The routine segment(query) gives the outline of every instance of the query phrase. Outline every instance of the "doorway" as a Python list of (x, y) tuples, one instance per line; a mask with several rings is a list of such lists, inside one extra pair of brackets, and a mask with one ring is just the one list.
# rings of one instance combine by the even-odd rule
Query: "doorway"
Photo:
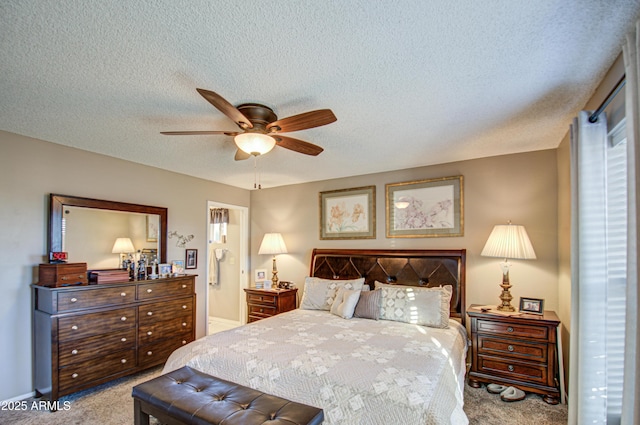
[[(208, 235), (207, 252), (207, 301), (206, 305), (207, 319), (207, 334), (213, 333), (233, 328), (246, 323), (246, 306), (244, 290), (248, 285), (248, 207), (232, 205), (209, 201), (207, 208), (207, 231)], [(228, 223), (226, 227), (226, 238), (215, 240), (214, 235), (214, 225), (211, 213), (213, 209), (228, 209)]]

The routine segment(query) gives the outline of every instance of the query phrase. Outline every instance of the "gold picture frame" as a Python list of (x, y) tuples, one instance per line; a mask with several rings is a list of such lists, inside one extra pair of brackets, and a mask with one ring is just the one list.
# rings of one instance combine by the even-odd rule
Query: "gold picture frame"
[(464, 235), (463, 175), (390, 184), (385, 185), (386, 193), (386, 238), (454, 237), (460, 237)]
[(321, 240), (376, 239), (376, 186), (361, 187), (319, 192), (320, 221), (319, 226)]

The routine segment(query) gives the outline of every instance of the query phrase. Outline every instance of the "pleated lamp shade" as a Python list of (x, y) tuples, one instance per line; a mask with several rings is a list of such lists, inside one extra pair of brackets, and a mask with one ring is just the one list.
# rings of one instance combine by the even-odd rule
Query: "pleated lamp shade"
[(481, 256), (494, 257), (498, 257), (506, 259), (536, 259), (536, 255), (525, 228), (521, 225), (507, 224), (509, 225), (495, 225), (481, 253)]

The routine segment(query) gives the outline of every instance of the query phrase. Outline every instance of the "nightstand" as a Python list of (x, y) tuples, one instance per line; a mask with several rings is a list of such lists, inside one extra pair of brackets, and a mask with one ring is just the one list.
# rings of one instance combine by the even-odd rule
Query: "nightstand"
[(473, 304), (467, 312), (471, 319), (472, 365), (469, 374), (469, 385), (478, 389), (482, 383), (495, 383), (508, 386), (514, 386), (524, 391), (542, 394), (544, 401), (550, 404), (558, 404), (560, 395), (558, 380), (558, 368), (556, 330), (560, 322), (555, 312), (546, 310), (543, 315), (526, 314), (510, 316), (474, 309)]
[(297, 288), (291, 289), (265, 289), (245, 288), (248, 311), (248, 321), (249, 323), (295, 309), (297, 306)]

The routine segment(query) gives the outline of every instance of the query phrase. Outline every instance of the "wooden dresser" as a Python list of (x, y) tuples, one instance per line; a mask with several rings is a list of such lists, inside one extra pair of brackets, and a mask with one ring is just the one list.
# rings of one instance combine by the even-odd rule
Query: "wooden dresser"
[(245, 288), (247, 303), (248, 321), (249, 323), (295, 309), (297, 306), (297, 288), (291, 289), (265, 289)]
[(195, 275), (123, 283), (103, 284), (75, 287), (51, 288), (32, 284), (34, 295), (35, 388), (37, 395), (54, 401), (65, 395), (97, 385), (165, 362), (171, 352), (195, 339)]
[(560, 395), (558, 380), (558, 370), (556, 330), (560, 322), (555, 312), (545, 310), (544, 315), (525, 314), (518, 316), (507, 316), (476, 310), (472, 307), (467, 312), (471, 318), (472, 364), (469, 374), (469, 385), (476, 388), (480, 387), (482, 383), (494, 383), (516, 387), (524, 391), (542, 394), (544, 401), (550, 404), (558, 404)]

